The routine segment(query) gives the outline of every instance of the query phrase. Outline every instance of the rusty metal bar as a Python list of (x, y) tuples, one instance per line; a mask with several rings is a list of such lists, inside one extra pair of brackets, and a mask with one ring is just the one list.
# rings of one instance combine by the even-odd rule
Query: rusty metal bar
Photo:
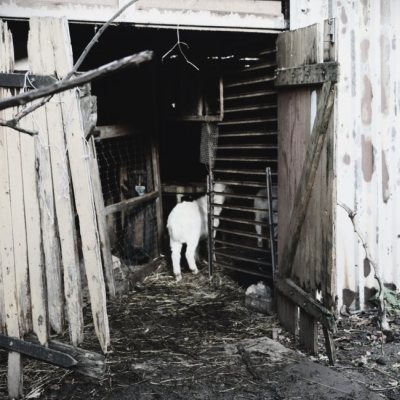
[(242, 93), (225, 96), (224, 100), (227, 101), (242, 99), (245, 99), (257, 97), (264, 97), (278, 94), (276, 90), (267, 90), (265, 91), (253, 91)]
[(262, 271), (255, 271), (250, 269), (244, 268), (239, 267), (227, 264), (220, 262), (215, 263), (220, 267), (236, 271), (242, 272), (248, 274), (266, 278), (268, 279), (272, 279), (272, 275), (266, 272)]
[(266, 131), (262, 132), (256, 131), (254, 132), (250, 131), (242, 132), (244, 131), (240, 131), (238, 132), (233, 132), (221, 134), (219, 135), (219, 139), (245, 137), (259, 137), (276, 136), (278, 132), (274, 131)]
[(244, 119), (232, 120), (224, 121), (219, 123), (219, 126), (238, 125), (250, 124), (261, 123), (277, 122), (277, 118), (275, 117), (270, 117), (268, 118), (256, 118)]
[(214, 169), (214, 173), (234, 174), (256, 175), (264, 175), (265, 173), (265, 171), (261, 170), (250, 170), (246, 169), (242, 170), (236, 169), (229, 169), (217, 168), (219, 169)]
[(231, 144), (229, 145), (224, 145), (218, 146), (219, 151), (220, 150), (226, 150), (230, 149), (235, 150), (246, 150), (244, 149), (253, 150), (261, 149), (272, 150), (277, 150), (277, 145), (267, 144)]
[(256, 251), (264, 253), (270, 253), (268, 251), (262, 248), (249, 246), (241, 244), (242, 243), (236, 243), (224, 241), (225, 240), (216, 239), (215, 242), (220, 244), (237, 248), (242, 248), (248, 250)]
[(240, 236), (246, 237), (257, 238), (268, 239), (268, 237), (264, 235), (255, 233), (250, 233), (236, 230), (226, 229), (216, 228), (216, 231), (220, 232), (227, 233)]
[[(254, 219), (250, 220), (248, 220), (241, 218), (235, 218), (223, 217), (219, 217), (219, 220), (231, 222), (241, 224), (245, 224), (254, 226), (255, 224), (255, 223)], [(265, 222), (257, 222), (257, 225), (267, 226), (267, 223)]]
[(277, 163), (277, 161), (278, 160), (264, 157), (243, 157), (237, 156), (239, 157), (216, 157), (215, 160), (218, 161), (223, 161), (242, 162), (270, 162)]
[(226, 257), (232, 259), (243, 261), (259, 265), (271, 266), (271, 264), (267, 262), (249, 258), (247, 257), (238, 256), (221, 252), (222, 251), (215, 251), (215, 254), (222, 257)]
[(238, 107), (227, 107), (225, 110), (225, 114), (239, 112), (256, 111), (272, 109), (276, 109), (278, 105), (273, 104), (271, 105), (254, 105)]
[(250, 85), (261, 84), (265, 83), (272, 82), (276, 79), (273, 75), (268, 77), (262, 77), (254, 79), (249, 79), (236, 82), (225, 85), (225, 88), (233, 88), (245, 86)]

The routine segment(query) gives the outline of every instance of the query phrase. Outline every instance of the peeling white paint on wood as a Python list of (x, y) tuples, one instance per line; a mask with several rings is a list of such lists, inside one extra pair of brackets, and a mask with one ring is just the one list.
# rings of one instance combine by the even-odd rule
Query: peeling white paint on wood
[[(381, 1), (331, 0), (291, 0), (291, 27), (305, 26), (333, 16), (336, 20), (336, 33), (335, 38), (340, 66), (340, 80), (337, 86), (336, 133), (336, 174), (337, 200), (358, 211), (357, 217), (363, 234), (367, 239), (372, 255), (380, 265), (385, 283), (400, 286), (400, 214), (398, 201), (400, 194), (400, 136), (398, 132), (400, 124), (399, 105), (400, 78), (398, 72), (400, 65), (400, 52), (398, 40), (400, 36), (400, 3), (395, 0)], [(352, 225), (345, 211), (338, 207), (336, 215), (336, 244), (337, 292), (340, 304), (344, 303), (361, 308), (370, 295), (370, 289), (376, 286), (372, 271), (364, 260), (365, 255), (362, 247), (353, 231)]]
[[(102, 350), (106, 352), (110, 343), (110, 336), (106, 303), (106, 293), (100, 249), (100, 243), (96, 220), (95, 208), (90, 171), (89, 147), (84, 136), (84, 132), (77, 89), (73, 89), (60, 94), (61, 106), (65, 134), (73, 186), (76, 209), (79, 217), (83, 257), (88, 284), (94, 325)], [(54, 47), (55, 63), (55, 69), (58, 76), (63, 77), (72, 69), (73, 62), (67, 19), (51, 19), (52, 36), (57, 43)], [(46, 19), (42, 19), (42, 23), (46, 23)]]
[[(286, 29), (283, 15), (278, 9), (278, 1), (260, 1), (232, 0), (202, 1), (184, 0), (165, 1), (141, 0), (130, 7), (115, 21), (130, 23), (141, 26), (155, 26), (175, 28), (178, 26), (202, 29), (243, 30), (257, 31), (280, 30)], [(27, 3), (23, 0), (11, 0), (6, 4), (2, 4), (1, 13), (2, 17), (26, 18), (43, 16), (60, 18), (65, 17), (69, 20), (80, 21), (102, 22), (106, 21), (122, 7), (129, 0), (120, 0), (118, 5), (110, 6), (111, 0), (92, 1), (88, 0), (70, 2), (65, 0), (49, 0), (36, 2), (31, 0)]]

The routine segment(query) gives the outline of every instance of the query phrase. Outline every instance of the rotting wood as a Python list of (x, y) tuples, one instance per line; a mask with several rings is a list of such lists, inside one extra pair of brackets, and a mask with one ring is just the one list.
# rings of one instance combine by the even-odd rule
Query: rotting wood
[(116, 293), (114, 278), (112, 256), (110, 242), (107, 230), (107, 225), (106, 216), (104, 210), (105, 209), (102, 189), (100, 175), (96, 153), (95, 144), (93, 138), (90, 140), (93, 157), (90, 158), (91, 176), (93, 186), (94, 200), (96, 208), (97, 220), (101, 246), (106, 282), (110, 297), (115, 297)]
[[(47, 296), (47, 303), (50, 326), (58, 333), (62, 333), (64, 326), (64, 312), (62, 283), (60, 243), (58, 237), (56, 222), (51, 161), (49, 135), (47, 124), (46, 110), (46, 106), (35, 110), (34, 120), (35, 126), (38, 131), (38, 142), (39, 186), (39, 198), (41, 218), (42, 236), (42, 241), (45, 259), (45, 265)], [(28, 54), (31, 70), (35, 73), (41, 73), (43, 70), (41, 55), (41, 46), (47, 42), (48, 38), (41, 30), (37, 19), (30, 20), (30, 28), (28, 40)]]
[[(286, 330), (294, 335), (298, 334), (297, 333), (298, 311), (298, 306), (283, 294), (278, 291), (277, 290), (276, 295), (277, 313), (279, 317), (281, 323)], [(275, 287), (277, 287), (275, 280)]]
[[(20, 331), (18, 315), (17, 294), (15, 271), (14, 249), (11, 210), (11, 199), (9, 179), (9, 166), (7, 143), (9, 129), (4, 127), (0, 127), (0, 235), (1, 244), (0, 249), (0, 267), (2, 270), (2, 282), (3, 286), (5, 321), (7, 335), (20, 337)], [(22, 380), (22, 366), (20, 353), (10, 352), (8, 356), (8, 393), (11, 398), (19, 398), (22, 394), (23, 387)], [(13, 68), (13, 62), (14, 58), (12, 37), (7, 24), (0, 20), (0, 72), (10, 72)], [(0, 88), (0, 100), (12, 95), (10, 91)], [(7, 118), (11, 116), (11, 110), (5, 110), (0, 116)]]
[[(76, 346), (83, 341), (83, 323), (81, 281), (77, 244), (74, 209), (72, 200), (71, 185), (65, 140), (60, 99), (60, 95), (54, 95), (44, 107), (47, 119), (48, 138), (55, 204), (63, 267), (63, 276), (66, 310), (68, 318), (69, 332), (72, 343)], [(39, 55), (42, 69), (46, 74), (55, 71), (54, 49), (55, 45), (54, 40), (48, 40), (53, 34), (50, 19), (41, 24), (36, 20), (31, 20), (32, 29), (40, 30), (41, 48)]]
[(320, 303), (314, 299), (306, 292), (297, 285), (290, 279), (282, 279), (277, 277), (274, 283), (276, 288), (285, 296), (319, 322), (331, 332), (335, 332), (337, 328), (334, 315)]
[(106, 371), (106, 364), (104, 355), (54, 340), (50, 340), (47, 347), (42, 346), (35, 338), (30, 336), (25, 340), (15, 338), (3, 335), (0, 335), (0, 347), (10, 350), (14, 348), (17, 352), (44, 362), (68, 369), (85, 376), (91, 377), (97, 379), (102, 379)]
[(292, 266), (307, 208), (320, 158), (321, 153), (334, 103), (334, 93), (331, 82), (326, 82), (323, 86), (322, 91), (318, 100), (317, 116), (312, 130), (310, 142), (308, 146), (301, 176), (295, 196), (294, 207), (291, 215), (287, 237), (282, 254), (279, 267), (279, 275), (283, 277), (291, 276)]
[(331, 365), (334, 365), (336, 360), (336, 352), (335, 345), (332, 332), (330, 330), (323, 326), (323, 332), (325, 340), (325, 347), (327, 351), (328, 358)]
[(324, 62), (326, 63), (321, 63), (289, 68), (280, 68), (275, 71), (276, 76), (275, 81), (275, 86), (278, 87), (298, 86), (305, 85), (312, 85), (321, 84), (327, 81), (335, 83), (338, 81), (339, 75), (339, 64), (336, 62)]
[(155, 191), (145, 194), (144, 195), (136, 197), (116, 203), (105, 207), (104, 210), (104, 214), (107, 215), (126, 210), (138, 207), (138, 206), (149, 202), (153, 200), (158, 198), (159, 194)]
[(150, 142), (151, 150), (152, 166), (154, 189), (157, 193), (157, 197), (155, 201), (156, 212), (157, 220), (157, 233), (158, 253), (160, 250), (160, 244), (162, 243), (162, 239), (164, 230), (163, 221), (163, 213), (162, 192), (161, 179), (160, 175), (159, 154), (159, 143), (157, 138), (154, 132), (153, 133)]
[(100, 140), (107, 139), (111, 139), (119, 137), (128, 136), (140, 135), (143, 133), (142, 129), (128, 125), (106, 125), (102, 126), (96, 126), (94, 133), (95, 138)]
[[(20, 331), (22, 336), (31, 330), (31, 314), (30, 310), (31, 306), (30, 300), (28, 271), (27, 236), (25, 218), (21, 152), (20, 151), (20, 138), (21, 134), (8, 130), (6, 134), (8, 135), (7, 141), (8, 157), (10, 161), (9, 176), (9, 180), (11, 200), (11, 209), (14, 249), (15, 272), (17, 295), (17, 305), (19, 320)], [(12, 115), (15, 111), (14, 109), (10, 109)]]
[(299, 339), (300, 345), (302, 345), (304, 349), (312, 354), (318, 354), (318, 336), (317, 323), (313, 317), (311, 316), (300, 307), (299, 324)]
[[(110, 336), (106, 303), (106, 292), (98, 231), (97, 229), (95, 207), (93, 198), (92, 183), (90, 177), (89, 149), (85, 139), (81, 117), (78, 94), (76, 90), (70, 90), (60, 94), (62, 112), (72, 179), (76, 209), (79, 217), (83, 257), (88, 284), (94, 327), (103, 352), (107, 351), (110, 341)], [(51, 19), (52, 27), (52, 38), (58, 42), (54, 45), (56, 73), (60, 76), (65, 76), (72, 68), (72, 52), (67, 19)], [(46, 19), (40, 19), (41, 24), (45, 24)]]
[[(23, 180), (24, 184), (25, 211), (26, 221), (27, 241), (29, 276), (33, 332), (37, 335), (39, 342), (43, 345), (47, 344), (48, 336), (47, 328), (48, 324), (48, 319), (46, 305), (45, 272), (44, 256), (42, 245), (42, 233), (40, 227), (40, 211), (38, 187), (38, 173), (36, 169), (37, 153), (37, 147), (39, 144), (36, 139), (22, 134), (20, 138), (21, 144), (21, 153)], [(31, 129), (33, 125), (32, 115), (27, 115), (21, 123), (29, 129)]]

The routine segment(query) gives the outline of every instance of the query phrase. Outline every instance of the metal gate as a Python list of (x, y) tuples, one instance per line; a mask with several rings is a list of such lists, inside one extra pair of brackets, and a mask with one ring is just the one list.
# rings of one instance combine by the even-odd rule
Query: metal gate
[[(211, 271), (213, 263), (221, 267), (265, 278), (272, 278), (275, 261), (276, 229), (272, 224), (277, 222), (277, 98), (274, 86), (274, 72), (276, 65), (276, 52), (273, 48), (259, 52), (252, 57), (241, 58), (239, 63), (224, 75), (224, 119), (218, 124), (219, 130), (214, 162), (210, 171), (210, 188), (214, 188), (214, 183), (225, 183), (229, 188), (221, 214), (217, 215), (214, 209), (218, 205), (213, 202), (213, 195), (221, 193), (211, 191), (211, 207), (210, 240), (211, 256), (209, 261)], [(218, 217), (219, 225), (215, 227), (213, 221)], [(270, 218), (267, 217), (267, 209), (271, 212)], [(269, 181), (269, 190), (265, 190)]]

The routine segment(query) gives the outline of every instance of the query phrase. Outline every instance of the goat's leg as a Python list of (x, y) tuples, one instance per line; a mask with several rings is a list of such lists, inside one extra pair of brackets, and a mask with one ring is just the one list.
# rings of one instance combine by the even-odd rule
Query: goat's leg
[[(262, 231), (262, 225), (256, 223), (255, 226), (256, 233), (259, 235), (261, 235)], [(256, 222), (261, 222), (261, 214), (256, 212), (255, 219)], [(263, 241), (261, 237), (258, 237), (257, 239), (257, 243), (258, 247), (262, 247), (262, 245)]]
[(195, 259), (196, 257), (196, 251), (198, 243), (198, 239), (196, 242), (195, 240), (187, 243), (186, 253), (186, 257), (188, 264), (189, 268), (192, 272), (193, 274), (197, 274), (198, 270)]
[(170, 240), (171, 255), (173, 267), (173, 271), (176, 281), (179, 282), (182, 278), (180, 264), (180, 258), (182, 246), (182, 243), (177, 242)]

